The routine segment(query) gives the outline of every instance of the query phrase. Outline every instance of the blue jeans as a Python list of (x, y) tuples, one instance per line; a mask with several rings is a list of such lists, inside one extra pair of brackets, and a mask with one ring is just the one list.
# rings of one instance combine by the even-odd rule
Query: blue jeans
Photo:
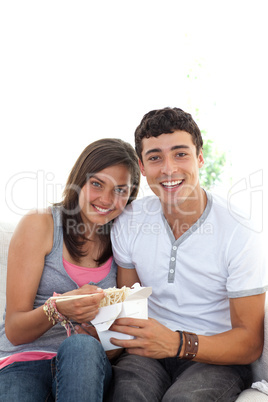
[(113, 367), (114, 375), (111, 388), (107, 396), (107, 400), (115, 402), (197, 402), (231, 402), (236, 400), (240, 392), (251, 385), (252, 381), (251, 370), (249, 366), (224, 366), (207, 364), (174, 358), (169, 358), (158, 360), (148, 358), (124, 353), (118, 359)]
[(58, 350), (57, 356), (51, 360), (31, 361), (14, 363), (0, 370), (0, 398), (1, 402), (46, 402), (44, 401), (72, 402), (79, 401), (102, 402), (104, 395), (108, 388), (112, 375), (112, 370), (111, 365), (101, 345), (95, 338), (82, 334), (77, 335), (73, 335), (62, 342)]

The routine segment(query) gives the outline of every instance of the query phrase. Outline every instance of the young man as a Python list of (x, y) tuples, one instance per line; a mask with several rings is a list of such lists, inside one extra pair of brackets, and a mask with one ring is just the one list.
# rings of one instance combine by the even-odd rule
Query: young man
[(134, 133), (141, 171), (155, 195), (134, 201), (117, 220), (111, 232), (115, 259), (118, 265), (118, 286), (130, 285), (139, 280), (143, 286), (152, 286), (153, 292), (149, 299), (149, 320), (126, 318), (118, 319), (110, 329), (134, 336), (131, 340), (110, 339), (113, 344), (127, 349), (114, 366), (114, 383), (112, 393), (112, 401), (192, 401), (233, 401), (244, 388), (249, 387), (252, 381), (249, 364), (257, 359), (262, 353), (265, 292), (268, 284), (264, 255), (259, 237), (231, 213), (222, 199), (203, 190), (199, 182), (199, 170), (204, 164), (202, 149), (203, 142), (199, 128), (189, 114), (177, 108), (165, 108), (147, 113)]

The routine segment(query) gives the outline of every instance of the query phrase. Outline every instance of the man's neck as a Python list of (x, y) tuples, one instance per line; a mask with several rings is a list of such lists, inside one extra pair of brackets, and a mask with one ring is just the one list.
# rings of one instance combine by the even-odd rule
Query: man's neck
[(202, 189), (200, 187), (195, 195), (196, 196), (186, 200), (182, 203), (174, 206), (170, 205), (162, 205), (164, 215), (173, 233), (175, 238), (177, 239), (187, 231), (190, 227), (194, 225), (201, 216), (206, 208), (207, 203), (207, 199), (206, 192)]

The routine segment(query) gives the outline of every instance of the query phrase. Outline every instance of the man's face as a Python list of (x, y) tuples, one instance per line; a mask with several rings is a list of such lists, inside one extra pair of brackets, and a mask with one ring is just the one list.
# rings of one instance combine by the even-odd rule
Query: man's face
[(140, 166), (141, 172), (146, 178), (151, 189), (160, 199), (163, 206), (178, 207), (186, 201), (190, 201), (198, 197), (197, 190), (200, 190), (199, 179), (199, 169), (203, 166), (204, 162), (202, 149), (197, 157), (196, 151), (196, 147), (193, 143), (191, 135), (187, 132), (178, 130), (170, 134), (162, 134), (157, 137), (144, 138), (142, 141), (143, 150), (142, 151), (142, 163), (140, 160)]

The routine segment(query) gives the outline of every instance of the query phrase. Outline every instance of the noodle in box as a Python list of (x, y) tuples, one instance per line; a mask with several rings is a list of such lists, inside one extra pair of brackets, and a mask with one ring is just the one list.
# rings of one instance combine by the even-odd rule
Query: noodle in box
[(106, 297), (101, 301), (99, 312), (92, 322), (96, 329), (100, 340), (105, 350), (111, 350), (117, 348), (115, 345), (111, 344), (109, 338), (114, 337), (120, 339), (133, 339), (133, 337), (128, 335), (113, 331), (109, 331), (110, 327), (117, 318), (128, 317), (144, 319), (148, 319), (148, 298), (152, 292), (152, 287), (142, 287), (137, 283), (132, 286), (132, 288), (124, 287), (120, 289), (115, 288), (111, 288), (104, 290)]

